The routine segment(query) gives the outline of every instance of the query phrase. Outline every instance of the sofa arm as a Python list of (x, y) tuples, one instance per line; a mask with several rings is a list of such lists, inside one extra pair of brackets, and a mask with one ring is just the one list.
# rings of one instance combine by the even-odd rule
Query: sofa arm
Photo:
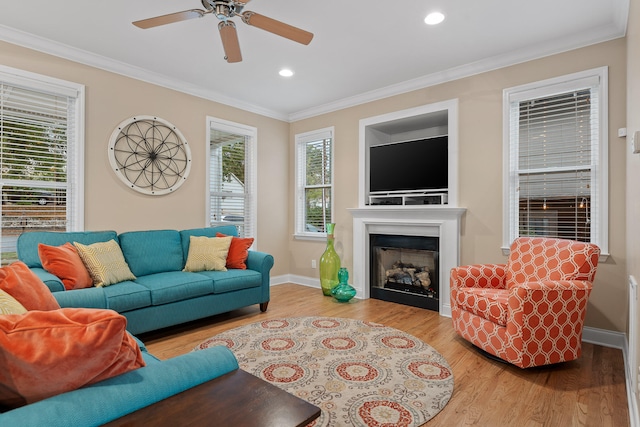
[(274, 259), (272, 255), (263, 252), (255, 251), (248, 251), (248, 257), (246, 261), (247, 269), (248, 269), (260, 272), (264, 276), (269, 276), (269, 273), (274, 264)]
[(62, 292), (54, 292), (53, 294), (57, 301), (61, 307), (93, 308), (104, 309), (108, 308), (108, 300), (103, 287), (93, 287), (82, 289), (70, 290)]
[[(274, 264), (274, 259), (272, 255), (266, 253), (249, 250), (248, 257), (246, 263), (248, 269), (260, 272), (262, 276), (261, 291), (261, 303), (268, 303), (270, 299), (270, 271)], [(263, 309), (261, 304), (261, 310), (266, 311), (266, 304)]]
[(40, 267), (30, 267), (30, 270), (41, 280), (45, 283), (51, 292), (55, 292), (66, 291), (62, 281), (56, 276)]
[(476, 264), (451, 268), (450, 275), (450, 286), (451, 290), (467, 287), (504, 289), (506, 276), (506, 264)]
[(164, 361), (155, 363), (150, 363), (145, 367), (130, 372), (86, 387), (59, 395), (0, 414), (0, 425), (28, 427), (36, 426), (59, 427), (99, 426), (225, 374), (238, 368), (237, 360), (231, 351), (222, 345), (206, 349), (193, 352)]

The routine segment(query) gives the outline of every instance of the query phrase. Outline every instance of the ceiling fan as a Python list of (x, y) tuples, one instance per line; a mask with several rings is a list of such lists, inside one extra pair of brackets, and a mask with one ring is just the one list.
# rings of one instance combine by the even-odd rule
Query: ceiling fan
[(205, 10), (199, 9), (193, 9), (164, 15), (132, 22), (135, 26), (144, 29), (201, 17), (210, 14), (215, 15), (220, 21), (218, 25), (227, 62), (232, 63), (242, 61), (241, 53), (235, 23), (229, 19), (238, 16), (245, 23), (305, 45), (309, 44), (313, 37), (312, 33), (251, 11), (243, 11), (244, 7), (250, 0), (237, 1), (233, 0), (200, 0)]

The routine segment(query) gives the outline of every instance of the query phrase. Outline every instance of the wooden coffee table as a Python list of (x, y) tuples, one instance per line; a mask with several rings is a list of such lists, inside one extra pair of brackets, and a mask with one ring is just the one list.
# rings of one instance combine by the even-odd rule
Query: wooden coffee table
[(303, 427), (319, 417), (321, 412), (319, 408), (273, 385), (239, 369), (173, 396), (106, 424), (105, 426), (220, 426), (248, 427)]

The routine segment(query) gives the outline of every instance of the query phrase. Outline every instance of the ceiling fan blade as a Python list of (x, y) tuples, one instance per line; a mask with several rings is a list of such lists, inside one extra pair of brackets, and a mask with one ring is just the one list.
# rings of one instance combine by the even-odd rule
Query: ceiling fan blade
[(145, 29), (191, 19), (203, 17), (206, 14), (210, 13), (210, 11), (195, 9), (189, 10), (164, 15), (146, 19), (133, 22), (134, 25), (140, 28)]
[(241, 14), (243, 22), (249, 25), (255, 26), (264, 30), (286, 38), (299, 43), (306, 45), (310, 43), (314, 35), (311, 33), (306, 31), (279, 21), (251, 11), (247, 11)]
[(242, 62), (242, 58), (235, 24), (231, 21), (227, 20), (228, 21), (221, 21), (218, 26), (221, 37), (226, 59), (228, 63)]

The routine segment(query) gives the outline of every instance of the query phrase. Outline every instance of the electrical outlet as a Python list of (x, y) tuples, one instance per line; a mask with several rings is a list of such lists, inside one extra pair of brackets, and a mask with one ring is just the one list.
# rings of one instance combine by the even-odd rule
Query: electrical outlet
[(317, 267), (316, 262), (316, 260), (314, 259), (312, 260), (311, 261), (311, 268), (315, 269)]

